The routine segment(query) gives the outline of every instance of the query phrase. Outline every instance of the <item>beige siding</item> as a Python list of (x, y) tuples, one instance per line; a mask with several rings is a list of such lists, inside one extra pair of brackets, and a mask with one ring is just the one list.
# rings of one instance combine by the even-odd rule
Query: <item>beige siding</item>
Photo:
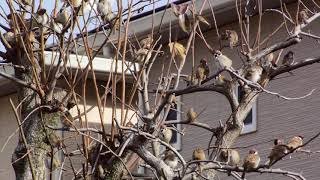
[[(0, 97), (1, 110), (0, 117), (0, 148), (2, 148), (5, 143), (10, 135), (14, 132), (18, 126), (11, 108), (11, 106), (9, 102), (9, 98), (11, 98), (16, 99), (15, 95), (11, 95), (4, 97)], [(0, 150), (0, 179), (11, 180), (15, 179), (14, 173), (11, 164), (11, 156), (15, 148), (18, 139), (18, 135), (16, 132), (15, 134), (8, 143), (5, 147), (2, 152)]]
[[(273, 144), (271, 141), (275, 138), (282, 138), (286, 140), (294, 135), (303, 135), (307, 140), (318, 132), (320, 127), (320, 113), (319, 109), (320, 105), (320, 93), (318, 89), (313, 95), (302, 100), (285, 101), (274, 96), (263, 94), (258, 99), (258, 125), (257, 132), (241, 136), (235, 146), (244, 146), (254, 144), (261, 144), (254, 147), (260, 152), (263, 164), (267, 161), (267, 157)], [(186, 112), (189, 107), (194, 107), (197, 112), (204, 111), (200, 116), (199, 121), (206, 123), (212, 126), (217, 126), (220, 120), (225, 121), (231, 112), (227, 101), (223, 96), (213, 92), (204, 92), (188, 95), (184, 95), (182, 99), (182, 111)], [(319, 88), (320, 77), (319, 72), (320, 64), (316, 64), (294, 71), (294, 76), (286, 78), (277, 79), (271, 82), (267, 89), (277, 92), (289, 97), (298, 97), (307, 94), (314, 88)], [(275, 166), (285, 169), (300, 172), (309, 180), (318, 180), (320, 175), (319, 166), (319, 154), (308, 155), (300, 153), (295, 153), (290, 160), (289, 156)], [(207, 147), (211, 136), (209, 132), (196, 127), (185, 126), (187, 129), (182, 144), (182, 153), (186, 158), (186, 160), (190, 160), (192, 151), (198, 146)], [(299, 60), (304, 57), (308, 57), (319, 56), (320, 52), (318, 42), (303, 36), (303, 42), (289, 48), (295, 52), (295, 59)], [(266, 37), (268, 33), (273, 32), (281, 22), (281, 17), (277, 14), (268, 14), (263, 18), (262, 25), (262, 38)], [(196, 39), (195, 54), (195, 58), (196, 66), (202, 57), (213, 59), (206, 49), (205, 45), (200, 39)], [(205, 33), (206, 41), (216, 49), (219, 45), (212, 42), (217, 42), (216, 32), (213, 30)], [(241, 61), (236, 51), (226, 50), (222, 51), (234, 60), (235, 67), (239, 67)], [(162, 60), (158, 61), (155, 70), (155, 77), (159, 77), (159, 73), (163, 63), (166, 68), (170, 57), (166, 57)], [(276, 34), (267, 45), (269, 45), (273, 42), (277, 42), (285, 39), (286, 32), (282, 30), (280, 34)], [(320, 149), (320, 139), (317, 139), (304, 148), (316, 151)], [(190, 74), (192, 65), (191, 53), (187, 58), (184, 70), (184, 74)], [(252, 179), (289, 179), (280, 175), (263, 175)], [(311, 31), (320, 35), (320, 21), (315, 21), (310, 27)], [(221, 27), (221, 29), (238, 29), (237, 22)], [(257, 18), (252, 21), (251, 31), (255, 32), (257, 28)], [(241, 149), (241, 155), (244, 157), (249, 149)], [(288, 73), (280, 76), (282, 78), (291, 74)], [(182, 82), (180, 88), (185, 87)], [(286, 50), (282, 53), (284, 54), (289, 50)], [(186, 39), (181, 42), (186, 43)], [(183, 113), (182, 118), (186, 117)], [(212, 62), (209, 63), (212, 68)], [(254, 35), (250, 38), (254, 39)], [(294, 7), (291, 4), (290, 8)]]

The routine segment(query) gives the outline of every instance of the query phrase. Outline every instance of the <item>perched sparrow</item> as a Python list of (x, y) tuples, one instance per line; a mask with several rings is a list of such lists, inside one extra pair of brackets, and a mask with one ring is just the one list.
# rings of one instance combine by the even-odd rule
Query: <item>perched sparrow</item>
[(260, 162), (260, 158), (257, 151), (258, 150), (252, 149), (248, 152), (250, 153), (245, 157), (243, 164), (244, 171), (241, 178), (244, 179), (245, 177), (245, 173), (246, 171), (250, 171), (255, 169), (258, 168)]
[(245, 78), (252, 82), (256, 83), (260, 80), (263, 70), (263, 68), (261, 66), (257, 65), (250, 65), (252, 66), (248, 68), (246, 73)]
[(140, 44), (141, 48), (150, 49), (152, 45), (153, 39), (151, 36), (152, 35), (147, 35), (149, 36), (145, 38), (140, 41)]
[(232, 166), (239, 166), (240, 164), (240, 155), (238, 151), (233, 149), (223, 149), (221, 152), (221, 159), (229, 165)]
[(162, 140), (167, 143), (169, 144), (172, 138), (173, 132), (172, 134), (172, 130), (167, 127), (164, 127), (161, 132), (162, 134)]
[(309, 14), (307, 9), (304, 9), (300, 11), (298, 15), (298, 18), (299, 24), (307, 24), (307, 20), (309, 19)]
[(217, 85), (223, 85), (225, 82), (225, 77), (223, 75), (219, 74), (215, 79), (214, 84)]
[(110, 13), (112, 13), (111, 1), (109, 0), (99, 0), (97, 8), (98, 12), (101, 16), (105, 16), (109, 14)]
[(216, 50), (213, 55), (214, 55), (215, 60), (215, 64), (219, 71), (220, 70), (221, 70), (225, 68), (231, 68), (232, 66), (232, 60), (230, 59), (226, 56), (221, 53), (221, 51), (217, 50)]
[(61, 9), (61, 10), (57, 15), (54, 20), (56, 23), (59, 23), (63, 25), (63, 27), (67, 26), (67, 23), (68, 25), (70, 19), (70, 15), (66, 9)]
[(62, 33), (63, 27), (64, 26), (60, 23), (56, 23), (55, 21), (51, 21), (50, 24), (51, 29), (55, 32), (59, 34)]
[(176, 5), (172, 3), (171, 2), (171, 6), (176, 17), (178, 17), (178, 21), (179, 25), (184, 32), (189, 32), (191, 24), (189, 19), (186, 13), (187, 12), (189, 8), (189, 4), (184, 4)]
[(289, 66), (293, 64), (294, 62), (294, 52), (290, 51), (283, 57), (283, 59), (282, 64), (286, 66)]
[(190, 108), (187, 112), (187, 120), (190, 124), (191, 123), (195, 122), (198, 115), (197, 116), (197, 112), (195, 112), (193, 108)]
[(289, 140), (287, 144), (287, 145), (290, 151), (291, 150), (296, 149), (298, 147), (303, 145), (303, 137), (301, 136), (295, 136)]
[(229, 44), (229, 47), (232, 48), (236, 46), (237, 46), (238, 42), (239, 38), (238, 40), (238, 35), (236, 31), (232, 30), (225, 30), (225, 32), (221, 34), (221, 39), (223, 40), (227, 40)]
[(288, 146), (283, 144), (282, 140), (276, 139), (274, 141), (274, 146), (271, 151), (268, 157), (269, 159), (267, 163), (268, 168), (269, 167), (276, 161), (280, 159), (285, 155), (288, 153)]
[[(194, 160), (198, 160), (202, 161), (206, 160), (206, 158), (204, 150), (201, 148), (196, 148), (193, 152), (192, 159)], [(202, 173), (202, 163), (199, 163), (198, 165), (200, 173)]]
[(170, 167), (174, 169), (175, 168), (178, 166), (178, 159), (175, 154), (171, 151), (166, 151), (164, 159), (164, 162)]
[(3, 36), (6, 41), (12, 46), (14, 46), (14, 45), (16, 42), (16, 38), (14, 34), (14, 32), (10, 31), (9, 31), (5, 33), (4, 32)]
[(196, 77), (198, 80), (198, 85), (201, 85), (201, 82), (206, 79), (209, 75), (210, 70), (209, 69), (209, 65), (208, 67), (207, 60), (204, 58), (200, 60), (200, 63), (197, 68), (196, 73)]
[(264, 68), (277, 67), (277, 65), (275, 61), (274, 54), (275, 53), (270, 52), (272, 53), (270, 53), (264, 57), (262, 63)]
[(43, 26), (46, 26), (49, 22), (49, 17), (47, 13), (46, 9), (39, 9), (35, 15), (35, 19), (37, 23)]
[[(229, 166), (233, 166), (238, 167), (240, 164), (240, 155), (238, 151), (233, 149), (223, 149), (221, 152), (221, 159), (222, 161), (227, 163)], [(231, 175), (231, 171), (229, 171), (228, 173), (229, 177)]]
[(195, 160), (203, 160), (201, 161), (206, 160), (206, 158), (204, 150), (201, 148), (196, 148), (193, 152), (193, 154), (192, 159)]
[(198, 84), (197, 83), (196, 78), (195, 80), (195, 75), (194, 73), (192, 77), (192, 75), (188, 75), (185, 80), (187, 84), (187, 86), (194, 85)]
[(151, 57), (151, 53), (150, 50), (143, 48), (139, 49), (136, 53), (136, 61), (142, 65), (143, 64), (147, 64), (149, 61)]

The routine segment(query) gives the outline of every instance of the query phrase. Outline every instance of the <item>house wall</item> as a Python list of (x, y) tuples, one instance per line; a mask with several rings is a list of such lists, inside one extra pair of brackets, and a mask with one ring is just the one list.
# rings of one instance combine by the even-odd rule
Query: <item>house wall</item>
[[(263, 163), (267, 161), (267, 157), (272, 147), (274, 138), (282, 138), (286, 140), (295, 135), (301, 135), (308, 139), (317, 133), (320, 126), (320, 111), (318, 110), (320, 106), (320, 91), (316, 90), (313, 95), (304, 99), (287, 101), (271, 95), (261, 94), (258, 99), (258, 109), (257, 118), (258, 124), (257, 131), (252, 133), (240, 136), (237, 142), (234, 146), (245, 146), (255, 144), (260, 144), (254, 146), (259, 152)], [(189, 107), (193, 107), (197, 112), (204, 111), (199, 117), (199, 121), (210, 125), (214, 127), (218, 125), (220, 119), (224, 122), (229, 116), (231, 112), (226, 98), (214, 92), (202, 92), (189, 95), (182, 95), (182, 117), (185, 118), (185, 113)], [(314, 65), (302, 68), (293, 72), (293, 76), (288, 73), (280, 76), (270, 83), (267, 89), (289, 97), (297, 97), (302, 96), (308, 93), (313, 89), (319, 87), (320, 78), (319, 73), (320, 64), (314, 64)], [(310, 155), (299, 153), (295, 153), (290, 160), (289, 156), (274, 166), (276, 168), (280, 167), (284, 169), (302, 173), (308, 180), (316, 180), (320, 177), (319, 165), (319, 154), (314, 154)], [(182, 141), (182, 155), (190, 161), (192, 152), (197, 146), (207, 147), (211, 136), (209, 132), (196, 127), (183, 126), (186, 128)], [(300, 44), (292, 46), (283, 52), (281, 57), (290, 50), (295, 51), (295, 59), (298, 61), (305, 57), (310, 57), (319, 56), (320, 52), (319, 45), (316, 41), (307, 37), (303, 37), (303, 41)], [(273, 32), (282, 22), (282, 18), (279, 14), (271, 13), (266, 13), (262, 20), (262, 25), (261, 30), (263, 39), (267, 37), (269, 33)], [(202, 57), (212, 60), (213, 58), (201, 40), (196, 37), (195, 46), (195, 64), (197, 65), (199, 61)], [(154, 76), (153, 80), (157, 80), (163, 66), (166, 71), (171, 56), (166, 56), (161, 60), (157, 61), (154, 70)], [(226, 49), (222, 51), (233, 60), (235, 69), (241, 66), (241, 61), (236, 50), (230, 50)], [(205, 33), (205, 37), (208, 43), (215, 48), (219, 48), (215, 29)], [(284, 28), (283, 28), (268, 41), (268, 45), (285, 39), (287, 34)], [(247, 175), (248, 179), (289, 179), (280, 175), (263, 175), (256, 177), (248, 178), (252, 175)], [(316, 19), (307, 29), (316, 34), (320, 34), (320, 21)], [(185, 74), (190, 74), (192, 65), (192, 56), (189, 52), (183, 72)], [(304, 149), (316, 151), (320, 149), (320, 139), (316, 139)], [(257, 16), (252, 21), (250, 29), (252, 33), (251, 39), (254, 40), (258, 22)], [(224, 26), (219, 30), (230, 29), (236, 29), (239, 33), (238, 23), (236, 22)], [(242, 157), (246, 155), (250, 148), (239, 149)], [(293, 4), (288, 6), (291, 13), (297, 5)], [(182, 81), (179, 88), (185, 87)], [(213, 65), (211, 61), (209, 63), (212, 70)], [(182, 43), (186, 44), (186, 40), (181, 40)]]
[[(8, 138), (17, 128), (17, 123), (8, 98), (12, 98), (15, 102), (17, 100), (16, 94), (14, 93), (9, 95), (4, 96), (0, 96), (1, 111), (0, 116), (0, 179), (12, 180), (16, 178), (15, 177), (13, 169), (11, 165), (11, 156), (16, 146), (18, 138), (18, 132), (13, 136), (2, 151), (1, 150), (3, 146), (6, 142)], [(96, 98), (93, 87), (93, 83), (90, 79), (87, 82), (86, 106), (86, 110), (91, 110), (87, 112), (88, 122), (89, 127), (94, 128), (100, 129), (101, 126), (99, 113), (98, 111)], [(64, 132), (62, 136), (67, 147), (65, 151), (69, 153), (82, 147), (82, 140), (80, 136), (75, 132), (70, 133)], [(110, 133), (111, 125), (111, 96), (108, 96), (104, 110), (104, 122), (107, 133)], [(63, 175), (64, 179), (72, 179), (73, 175), (72, 167), (68, 158), (66, 158)], [(81, 168), (85, 158), (81, 155), (76, 155), (71, 158), (73, 167), (77, 170)], [(135, 123), (137, 119), (135, 115), (135, 111), (129, 109), (128, 116), (128, 122), (130, 119), (132, 123)], [(121, 119), (121, 104), (118, 100), (117, 105), (116, 111), (115, 118), (119, 120)], [(104, 88), (101, 86), (107, 84), (103, 81), (98, 81), (99, 91), (100, 93), (104, 92)], [(126, 97), (128, 100), (132, 84), (128, 83), (126, 86)], [(79, 107), (81, 114), (84, 112), (84, 102), (81, 100), (79, 103)], [(73, 117), (79, 116), (76, 107), (70, 110)], [(121, 93), (121, 86), (119, 84), (117, 91), (119, 98)], [(77, 127), (81, 127), (78, 119), (76, 119), (75, 124)], [(85, 118), (83, 114), (82, 116), (83, 124), (85, 124)], [(81, 88), (77, 89), (78, 94), (81, 94)], [(92, 133), (91, 136), (99, 138), (96, 134)], [(134, 97), (133, 106), (137, 105)], [(63, 86), (62, 83), (59, 85)]]

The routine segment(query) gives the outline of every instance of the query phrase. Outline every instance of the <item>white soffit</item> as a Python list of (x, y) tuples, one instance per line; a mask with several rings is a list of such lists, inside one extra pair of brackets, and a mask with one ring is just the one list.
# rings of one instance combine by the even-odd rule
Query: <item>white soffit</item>
[[(117, 69), (115, 69), (115, 60), (113, 59), (107, 58), (95, 57), (92, 62), (93, 68), (95, 72), (100, 73), (106, 73), (115, 72), (119, 74), (123, 73), (122, 72), (122, 61), (118, 59), (117, 65)], [(89, 60), (87, 56), (83, 55), (69, 54), (69, 59), (67, 65), (68, 68), (77, 69), (85, 69), (89, 62)], [(54, 51), (45, 51), (45, 64), (49, 66), (53, 64), (53, 65), (57, 65), (59, 56), (60, 55), (58, 52)], [(139, 64), (137, 63), (129, 62), (125, 62), (124, 67), (125, 75), (132, 75), (133, 72), (138, 71), (139, 71)]]

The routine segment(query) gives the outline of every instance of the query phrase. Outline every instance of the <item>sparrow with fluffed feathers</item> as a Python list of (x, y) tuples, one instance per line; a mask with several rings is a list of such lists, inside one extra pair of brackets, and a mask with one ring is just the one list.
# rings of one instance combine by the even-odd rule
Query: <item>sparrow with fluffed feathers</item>
[(162, 136), (162, 140), (167, 143), (169, 144), (172, 138), (172, 136), (173, 134), (171, 129), (167, 127), (164, 127), (161, 131)]
[(195, 112), (193, 108), (189, 108), (191, 109), (188, 109), (187, 114), (187, 121), (190, 123), (192, 123), (196, 121), (198, 115), (197, 112)]
[(288, 66), (292, 65), (294, 62), (294, 52), (293, 51), (289, 51), (283, 58), (282, 63), (283, 65)]
[(288, 146), (284, 144), (283, 143), (280, 139), (275, 139), (274, 141), (274, 145), (268, 157), (269, 159), (267, 163), (265, 164), (269, 167), (272, 166), (275, 161), (279, 160), (283, 157), (289, 152), (288, 150)]
[(263, 67), (266, 68), (271, 68), (269, 67), (273, 68), (277, 67), (277, 65), (275, 61), (276, 60), (273, 52), (272, 52), (268, 54), (262, 59), (262, 61)]
[(243, 167), (244, 171), (241, 177), (243, 180), (245, 177), (245, 172), (247, 171), (251, 171), (257, 168), (258, 168), (260, 161), (260, 157), (257, 150), (253, 149), (252, 148), (249, 152), (249, 153), (245, 158), (243, 162)]
[(225, 162), (230, 166), (236, 166), (236, 167), (240, 165), (241, 161), (239, 152), (237, 150), (233, 149), (224, 149), (222, 150), (221, 151), (221, 160), (222, 158), (223, 162)]
[[(192, 157), (193, 160), (203, 161), (206, 160), (206, 156), (204, 151), (203, 149), (199, 147), (200, 148), (196, 148), (193, 152)], [(200, 163), (202, 162), (198, 163), (198, 167), (201, 174), (202, 172), (202, 163)]]
[(16, 38), (14, 32), (10, 31), (7, 32), (3, 34), (4, 39), (8, 42), (10, 46), (14, 46), (14, 45), (16, 42)]
[(178, 166), (178, 159), (175, 154), (171, 151), (166, 151), (165, 153), (164, 162), (170, 167), (174, 169), (175, 168)]
[(221, 51), (217, 50), (213, 53), (214, 59), (215, 64), (219, 71), (220, 70), (227, 68), (232, 68), (232, 60), (227, 57), (228, 56), (223, 55)]
[(43, 26), (46, 26), (49, 22), (49, 15), (47, 14), (47, 10), (45, 9), (39, 9), (35, 15), (35, 19), (37, 23)]
[(298, 148), (298, 147), (303, 145), (303, 136), (296, 136), (292, 137), (288, 142), (287, 145), (290, 150), (292, 150)]
[(54, 22), (59, 23), (63, 25), (63, 27), (67, 26), (68, 22), (69, 24), (70, 17), (70, 13), (65, 9), (61, 9), (61, 11), (57, 13), (56, 17), (54, 18)]
[(298, 20), (300, 24), (307, 24), (307, 20), (309, 19), (309, 13), (307, 9), (305, 9), (301, 10), (298, 14)]
[(223, 40), (227, 40), (230, 48), (232, 49), (234, 47), (238, 45), (239, 38), (237, 32), (233, 30), (225, 30), (225, 32), (221, 34), (221, 39)]
[(200, 63), (197, 68), (196, 73), (196, 77), (198, 81), (198, 85), (201, 85), (201, 82), (206, 79), (209, 75), (210, 72), (208, 64), (206, 59), (204, 58), (203, 57), (200, 61)]
[[(224, 149), (222, 150), (221, 151), (221, 159), (222, 161), (227, 163), (227, 165), (235, 167), (239, 167), (241, 162), (241, 160), (240, 155), (238, 151), (234, 149)], [(231, 171), (228, 171), (228, 175), (230, 176), (231, 175)]]
[(153, 41), (153, 39), (151, 35), (148, 35), (148, 36), (140, 41), (140, 44), (141, 48), (150, 49), (152, 45)]
[(256, 83), (261, 79), (262, 71), (263, 73), (263, 68), (260, 66), (256, 64), (252, 65), (247, 69), (245, 76), (246, 79), (252, 82)]
[(214, 83), (215, 85), (219, 85), (219, 86), (224, 84), (225, 82), (225, 77), (222, 75), (220, 74), (215, 78)]
[(99, 0), (97, 8), (98, 12), (101, 16), (104, 16), (112, 12), (111, 1), (112, 0)]
[(151, 54), (150, 50), (149, 50), (145, 48), (143, 48), (139, 49), (136, 53), (136, 61), (142, 65), (142, 64), (146, 64), (148, 63), (150, 59), (152, 54)]

